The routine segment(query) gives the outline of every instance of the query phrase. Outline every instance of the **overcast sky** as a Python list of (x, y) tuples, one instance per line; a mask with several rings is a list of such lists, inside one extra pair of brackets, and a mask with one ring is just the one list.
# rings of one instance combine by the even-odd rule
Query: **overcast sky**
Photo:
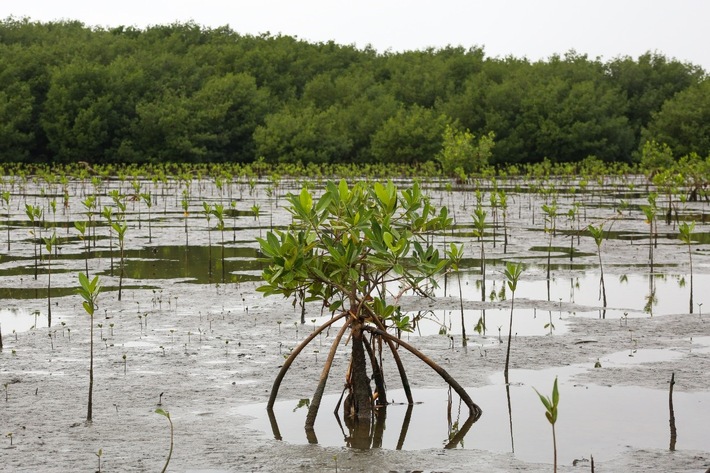
[(264, 33), (292, 35), (311, 42), (332, 41), (343, 44), (353, 44), (360, 48), (370, 45), (381, 52), (388, 50), (397, 51), (454, 45), (483, 47), (488, 57), (516, 56), (536, 60), (573, 49), (592, 58), (599, 57), (604, 61), (620, 56), (637, 57), (647, 51), (657, 51), (667, 56), (698, 65), (710, 72), (710, 0), (440, 0), (436, 1), (410, 0), (142, 0), (102, 1), (98, 0), (0, 0), (0, 17), (25, 17), (42, 22), (64, 19), (81, 21), (90, 26), (132, 25), (141, 28), (151, 25), (191, 21), (210, 27), (228, 25), (236, 32), (244, 34)]

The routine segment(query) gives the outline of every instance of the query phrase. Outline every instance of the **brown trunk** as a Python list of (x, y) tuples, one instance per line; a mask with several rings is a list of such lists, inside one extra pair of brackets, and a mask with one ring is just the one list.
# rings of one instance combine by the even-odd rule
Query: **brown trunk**
[(366, 355), (364, 347), (363, 334), (363, 323), (358, 320), (353, 323), (351, 328), (352, 338), (352, 354), (351, 391), (349, 395), (351, 412), (347, 412), (345, 417), (352, 416), (361, 421), (369, 422), (372, 416), (372, 392), (367, 371)]

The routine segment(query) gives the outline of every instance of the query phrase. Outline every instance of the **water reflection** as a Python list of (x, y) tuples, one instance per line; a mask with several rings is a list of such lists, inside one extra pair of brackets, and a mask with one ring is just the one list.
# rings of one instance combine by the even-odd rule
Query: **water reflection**
[[(447, 389), (445, 402), (434, 401), (428, 398), (425, 391), (417, 391), (418, 394), (424, 393), (423, 400), (414, 404), (395, 402), (375, 408), (371, 422), (359, 421), (347, 416), (341, 420), (339, 395), (324, 396), (320, 407), (333, 410), (333, 418), (324, 417), (318, 418), (314, 429), (303, 429), (307, 409), (298, 409), (304, 400), (295, 401), (282, 401), (276, 403), (273, 410), (266, 409), (269, 428), (275, 440), (284, 440), (294, 443), (302, 443), (345, 446), (358, 449), (384, 448), (399, 450), (408, 450), (426, 448), (424, 444), (432, 441), (431, 433), (421, 421), (423, 417), (439, 426), (436, 445), (445, 449), (465, 448), (464, 440), (477, 418), (471, 415), (462, 418), (462, 406), (465, 413), (469, 410), (462, 401), (451, 389)], [(424, 431), (427, 435), (423, 444), (421, 436)], [(399, 426), (398, 430), (386, 428), (389, 426)], [(401, 390), (393, 393), (404, 395)], [(432, 408), (436, 414), (432, 415)]]
[[(571, 377), (587, 369), (579, 365), (541, 370), (511, 370), (510, 396), (515, 400), (515, 409), (508, 411), (508, 398), (501, 393), (505, 387), (502, 373), (492, 376), (490, 385), (468, 390), (485, 413), (474, 424), (468, 417), (462, 424), (458, 411), (459, 399), (447, 389), (415, 389), (413, 394), (418, 401), (415, 405), (395, 402), (387, 406), (386, 422), (371, 428), (356, 444), (352, 431), (328, 416), (321, 416), (315, 423), (318, 445), (337, 447), (349, 445), (359, 448), (376, 448), (406, 450), (417, 450), (434, 448), (481, 449), (505, 454), (512, 452), (521, 461), (547, 463), (551, 462), (549, 425), (544, 416), (544, 409), (533, 389), (550, 386), (555, 376), (559, 376), (561, 413), (556, 425), (559, 432), (565, 432), (557, 438), (560, 464), (570, 464), (576, 459), (589, 458), (590, 451), (598, 462), (610, 459), (629, 448), (669, 449), (669, 391), (629, 386), (602, 386), (572, 382)], [(673, 394), (676, 449), (705, 451), (707, 447), (706, 431), (710, 416), (710, 393), (680, 391)], [(310, 442), (304, 432), (305, 410), (293, 410), (298, 401), (280, 401), (275, 404), (273, 417), (262, 416), (249, 422), (249, 426), (270, 434), (273, 438), (297, 444)], [(241, 407), (238, 412), (249, 416), (266, 411), (264, 404)], [(324, 396), (321, 407), (332, 410), (340, 396), (336, 394)], [(639, 358), (649, 361), (665, 357), (657, 351)], [(400, 390), (391, 390), (389, 395), (402, 401), (405, 394)], [(602, 357), (602, 366), (607, 367), (606, 358), (616, 359), (617, 354)], [(628, 357), (628, 352), (624, 352), (618, 358)]]
[[(617, 313), (629, 312), (629, 316), (648, 315), (668, 315), (688, 312), (689, 286), (685, 283), (688, 277), (684, 274), (654, 273), (645, 274), (626, 274), (614, 275), (606, 274), (607, 312)], [(599, 292), (599, 273), (588, 272), (579, 276), (565, 277), (553, 277), (548, 281), (544, 279), (532, 280), (521, 279), (516, 290), (516, 298), (551, 302), (572, 303), (586, 307), (598, 307), (601, 314), (603, 304)], [(470, 273), (462, 273), (461, 281), (464, 300), (476, 301), (480, 299), (480, 295), (470, 288), (476, 288), (478, 284), (477, 275)], [(710, 287), (710, 274), (694, 274), (695, 284), (699, 287)], [(453, 279), (448, 282), (448, 293), (458, 294), (457, 280)], [(695, 305), (703, 304), (707, 293), (696, 293), (695, 298)], [(506, 294), (502, 292), (489, 300), (504, 300)], [(441, 289), (436, 289), (435, 296), (445, 295)]]

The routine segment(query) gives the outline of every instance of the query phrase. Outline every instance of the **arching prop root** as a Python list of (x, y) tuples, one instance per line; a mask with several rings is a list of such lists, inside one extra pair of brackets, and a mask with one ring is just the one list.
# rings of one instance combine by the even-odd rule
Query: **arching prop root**
[(470, 416), (474, 422), (480, 418), (482, 411), (480, 407), (474, 403), (468, 394), (449, 373), (428, 357), (414, 347), (403, 341), (379, 329), (368, 326), (365, 329), (388, 340), (395, 341), (401, 346), (416, 356), (440, 375), (454, 390), (469, 408)]

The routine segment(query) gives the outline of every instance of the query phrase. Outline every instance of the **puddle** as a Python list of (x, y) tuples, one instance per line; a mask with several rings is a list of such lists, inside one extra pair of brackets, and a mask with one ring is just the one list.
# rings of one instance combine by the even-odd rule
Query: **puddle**
[(599, 360), (603, 367), (621, 367), (631, 365), (646, 363), (672, 361), (682, 358), (686, 354), (676, 351), (657, 349), (635, 349), (631, 348), (628, 350), (615, 353), (601, 357)]
[[(127, 278), (140, 279), (184, 279), (188, 282), (202, 284), (221, 282), (222, 278), (222, 272), (221, 245), (213, 244), (211, 249), (207, 246), (191, 246), (186, 250), (184, 246), (163, 246), (146, 248), (127, 252), (124, 271)], [(225, 282), (232, 282), (254, 280), (260, 280), (262, 264), (256, 260), (258, 253), (257, 248), (241, 247), (235, 247), (228, 243), (224, 250), (224, 266)], [(115, 259), (114, 264), (114, 271), (118, 272), (118, 265)], [(109, 258), (109, 254), (105, 252), (99, 256)], [(211, 260), (211, 266), (206, 263)]]
[(690, 353), (699, 354), (710, 353), (710, 337), (706, 336), (704, 337), (692, 337), (689, 341), (690, 348), (689, 349)]
[[(605, 281), (607, 300), (607, 311), (628, 311), (630, 317), (648, 315), (662, 315), (687, 313), (690, 290), (689, 281), (684, 274), (656, 274), (652, 275), (648, 274), (633, 274), (625, 275), (605, 274)], [(601, 307), (602, 303), (599, 297), (599, 274), (593, 270), (588, 270), (580, 275), (572, 277), (553, 277), (549, 282), (549, 298), (547, 280), (525, 280), (525, 272), (518, 283), (515, 297), (519, 299), (539, 300), (577, 304), (582, 306)], [(480, 276), (469, 273), (462, 273), (462, 289), (463, 297), (468, 300), (481, 300)], [(710, 274), (694, 274), (694, 312), (699, 312), (707, 296), (701, 288), (710, 287)], [(511, 297), (501, 281), (486, 281), (486, 300), (499, 300)], [(447, 295), (458, 294), (458, 287), (455, 277), (448, 280)], [(435, 294), (439, 296), (445, 295), (441, 287)]]
[(48, 327), (47, 317), (42, 315), (41, 311), (35, 311), (31, 312), (25, 309), (15, 308), (7, 308), (5, 309), (0, 309), (0, 326), (2, 329), (3, 336), (8, 336), (13, 332), (22, 332), (27, 331), (34, 327), (37, 328)]
[[(564, 465), (592, 455), (599, 461), (608, 460), (630, 449), (668, 449), (670, 441), (668, 399), (668, 391), (634, 387), (606, 387), (594, 385), (574, 385), (568, 377), (585, 369), (576, 366), (543, 370), (510, 370), (510, 393), (512, 412), (513, 442), (511, 438), (506, 391), (502, 374), (493, 375), (490, 385), (480, 388), (468, 388), (467, 392), (483, 410), (483, 415), (472, 427), (456, 448), (489, 451), (503, 454), (512, 452), (520, 461), (552, 463), (551, 428), (544, 415), (545, 411), (533, 387), (549, 396), (555, 376), (559, 376), (560, 388), (559, 418), (556, 425), (559, 463)], [(451, 435), (467, 419), (467, 408), (454, 393), (450, 412), (448, 401), (448, 389), (413, 389), (415, 404), (409, 413), (407, 404), (391, 404), (386, 411), (386, 428), (377, 444), (384, 449), (418, 450), (445, 447)], [(710, 393), (688, 393), (675, 390), (674, 406), (677, 435), (676, 449), (708, 451), (707, 426), (710, 421)], [(307, 407), (304, 400), (277, 401), (273, 409), (282, 441), (297, 444), (309, 444), (304, 428)], [(332, 413), (340, 395), (326, 395), (323, 400), (315, 426), (316, 441), (323, 446), (344, 447), (348, 432), (341, 429)], [(248, 426), (272, 436), (274, 432), (266, 411), (266, 403), (237, 408), (238, 413), (257, 418), (249, 421)], [(394, 390), (387, 393), (391, 401), (398, 402), (406, 401), (402, 390)], [(649, 350), (642, 356), (657, 357), (660, 350)], [(612, 354), (604, 358), (612, 360), (623, 355)]]
[[(513, 318), (513, 336), (540, 336), (567, 333), (570, 313), (565, 312), (521, 308), (515, 308)], [(403, 316), (409, 316), (411, 321), (415, 321), (413, 331), (409, 333), (402, 333), (403, 340), (413, 336), (425, 336), (436, 335), (460, 337), (462, 333), (461, 318), (461, 310), (428, 310), (415, 312), (405, 312)], [(491, 338), (505, 338), (508, 333), (510, 309), (488, 309), (484, 310), (464, 310), (464, 320), (467, 338), (474, 342), (485, 336)], [(320, 325), (330, 320), (330, 316), (315, 318), (315, 325)], [(478, 333), (476, 328), (479, 323), (485, 323), (486, 329)], [(342, 327), (342, 322), (335, 322), (332, 327)]]

